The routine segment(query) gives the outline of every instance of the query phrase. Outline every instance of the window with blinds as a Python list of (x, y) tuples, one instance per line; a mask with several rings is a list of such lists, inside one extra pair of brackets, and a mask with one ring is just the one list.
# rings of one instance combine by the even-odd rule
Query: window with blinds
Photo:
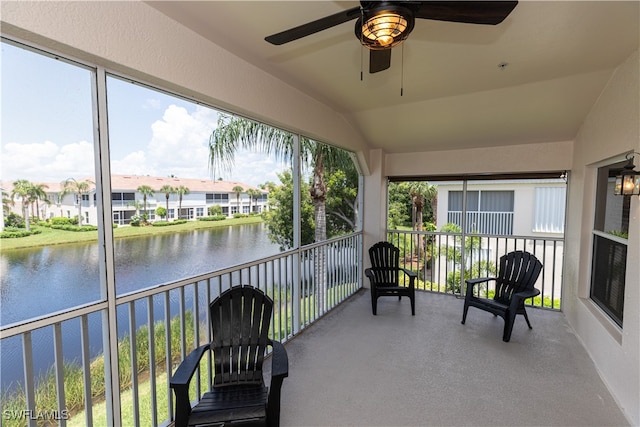
[(598, 169), (596, 192), (595, 218), (593, 232), (593, 242), (590, 298), (621, 328), (623, 325), (625, 282), (627, 255), (630, 196), (613, 196), (613, 181), (622, 168), (622, 164), (618, 164), (605, 166)]

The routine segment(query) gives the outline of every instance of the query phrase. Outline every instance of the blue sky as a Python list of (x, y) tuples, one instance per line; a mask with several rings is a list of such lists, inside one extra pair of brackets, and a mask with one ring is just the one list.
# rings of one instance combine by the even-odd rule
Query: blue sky
[[(94, 175), (94, 155), (91, 92), (91, 72), (84, 68), (37, 54), (2, 42), (1, 75), (1, 139), (0, 182), (28, 179), (33, 182), (59, 182), (71, 177), (82, 178)], [(173, 175), (184, 178), (212, 178), (208, 163), (208, 140), (217, 123), (217, 111), (110, 76), (107, 81), (111, 164), (112, 173), (163, 176)], [(276, 174), (287, 167), (260, 153), (240, 152), (236, 158), (235, 167), (231, 173), (220, 173), (214, 177), (255, 185), (269, 181), (278, 182)]]

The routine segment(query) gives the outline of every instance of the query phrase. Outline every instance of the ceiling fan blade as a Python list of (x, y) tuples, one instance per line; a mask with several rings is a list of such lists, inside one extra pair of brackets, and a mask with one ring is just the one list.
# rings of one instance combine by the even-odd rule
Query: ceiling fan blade
[(387, 69), (390, 67), (391, 57), (391, 53), (392, 49), (387, 49), (383, 50), (370, 50), (370, 60), (369, 73), (376, 73)]
[(360, 15), (360, 7), (355, 7), (308, 23), (265, 37), (265, 40), (270, 43), (276, 45), (281, 45), (332, 27), (348, 21), (357, 17)]
[(517, 5), (518, 1), (423, 1), (416, 12), (414, 17), (425, 19), (465, 23), (495, 25), (501, 23), (511, 12)]

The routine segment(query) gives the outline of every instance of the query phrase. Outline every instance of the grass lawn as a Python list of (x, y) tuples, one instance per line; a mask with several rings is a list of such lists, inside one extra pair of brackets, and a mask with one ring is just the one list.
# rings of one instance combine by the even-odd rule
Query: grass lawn
[[(53, 229), (46, 227), (32, 226), (33, 230), (38, 229), (42, 231), (41, 233), (25, 237), (0, 239), (0, 252), (9, 250), (51, 245), (97, 241), (98, 231), (78, 232)], [(186, 232), (234, 225), (253, 224), (262, 223), (261, 217), (256, 215), (243, 218), (231, 219), (219, 221), (189, 221), (183, 224), (160, 227), (147, 226), (143, 227), (122, 226), (114, 229), (114, 238), (120, 238), (135, 237), (149, 235), (156, 235), (166, 233)]]

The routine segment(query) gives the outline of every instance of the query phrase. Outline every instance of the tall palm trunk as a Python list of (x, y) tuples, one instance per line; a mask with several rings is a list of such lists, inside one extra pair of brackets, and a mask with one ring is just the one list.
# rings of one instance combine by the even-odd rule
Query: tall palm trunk
[[(321, 242), (326, 240), (326, 209), (325, 205), (327, 188), (324, 179), (325, 166), (324, 165), (324, 157), (320, 151), (316, 157), (314, 166), (313, 183), (310, 189), (310, 195), (314, 205), (315, 223), (315, 242)], [(317, 312), (320, 316), (325, 312), (326, 306), (327, 284), (327, 249), (324, 245), (316, 249), (314, 259), (314, 280), (316, 291), (316, 302)]]

